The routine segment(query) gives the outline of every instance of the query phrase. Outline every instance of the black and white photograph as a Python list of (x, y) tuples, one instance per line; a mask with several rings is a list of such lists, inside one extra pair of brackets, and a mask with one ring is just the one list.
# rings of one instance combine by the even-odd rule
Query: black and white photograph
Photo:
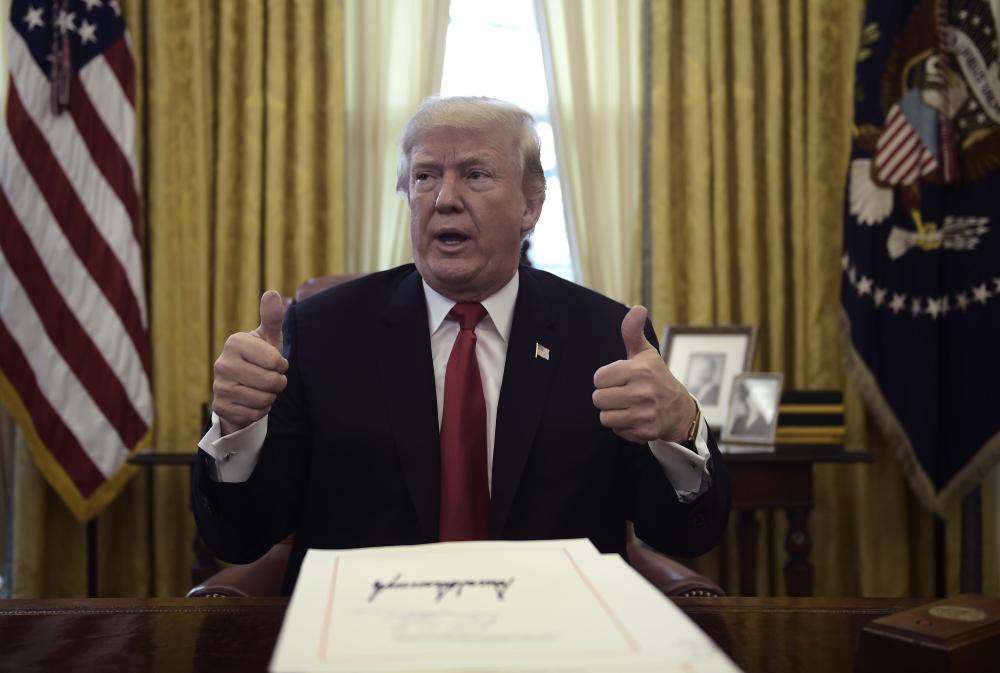
[(711, 428), (720, 430), (726, 419), (732, 383), (736, 375), (749, 369), (752, 365), (756, 343), (757, 327), (748, 325), (706, 326), (675, 325), (665, 327), (661, 348), (661, 353), (671, 372), (699, 402), (703, 414)]
[(755, 373), (739, 375), (734, 379), (727, 419), (721, 434), (722, 441), (773, 444), (777, 424), (782, 378), (781, 373)]
[(693, 353), (688, 361), (687, 371), (683, 379), (684, 384), (690, 393), (704, 405), (717, 405), (719, 400), (723, 369), (726, 361), (726, 353), (706, 353)]

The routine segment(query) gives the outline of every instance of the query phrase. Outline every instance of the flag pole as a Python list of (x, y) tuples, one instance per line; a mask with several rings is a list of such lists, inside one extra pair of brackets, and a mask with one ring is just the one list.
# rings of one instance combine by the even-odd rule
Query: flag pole
[(97, 598), (97, 520), (95, 516), (86, 524), (86, 545), (87, 567), (87, 598)]
[(981, 486), (977, 485), (962, 501), (961, 510), (960, 592), (982, 594), (982, 493)]

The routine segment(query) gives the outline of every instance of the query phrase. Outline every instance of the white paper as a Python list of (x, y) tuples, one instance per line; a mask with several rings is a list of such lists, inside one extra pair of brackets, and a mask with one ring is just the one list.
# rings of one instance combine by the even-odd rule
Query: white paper
[(737, 670), (700, 630), (616, 555), (602, 556), (586, 539), (530, 542), (477, 542), (350, 550), (310, 550), (306, 555), (271, 662), (272, 673), (304, 673), (309, 671), (373, 673), (439, 671), (617, 671), (666, 670), (667, 665), (692, 672)]

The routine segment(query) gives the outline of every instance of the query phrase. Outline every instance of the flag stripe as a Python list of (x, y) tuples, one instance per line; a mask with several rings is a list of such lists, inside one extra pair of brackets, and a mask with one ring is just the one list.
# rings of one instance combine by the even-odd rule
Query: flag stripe
[(923, 146), (919, 142), (915, 142), (912, 149), (900, 160), (890, 174), (888, 184), (897, 184), (904, 176), (908, 176), (918, 164), (918, 161), (922, 155), (923, 151)]
[(901, 117), (897, 117), (892, 123), (888, 125), (886, 129), (879, 137), (876, 147), (879, 154), (885, 152), (888, 145), (899, 138), (900, 133), (904, 131), (906, 127), (905, 120)]
[[(124, 444), (130, 446), (138, 442), (145, 432), (147, 425), (134, 408), (120, 380), (111, 369), (73, 314), (69, 311), (27, 236), (19, 226), (7, 226), (0, 229), (0, 245), (13, 273), (17, 277), (53, 342), (61, 344), (60, 353), (103, 414), (118, 431)], [(14, 215), (4, 194), (0, 193), (0, 221), (13, 221)]]
[[(85, 209), (86, 220), (105, 240), (112, 255), (120, 259), (120, 265), (130, 285), (145, 328), (141, 267), (141, 253), (131, 226), (121, 226), (128, 218), (127, 212), (99, 171), (95, 170), (92, 158), (70, 115), (52, 115), (48, 81), (38, 67), (20, 34), (15, 34), (10, 46), (14, 86), (8, 95), (12, 100), (16, 90), (20, 97), (15, 101), (19, 113), (32, 121), (30, 133), (41, 138), (41, 144), (49, 145), (46, 157), (29, 157), (22, 151), (22, 157), (29, 166), (43, 166), (48, 175), (33, 174), (43, 191), (70, 189), (74, 192), (73, 201), (78, 209)], [(12, 139), (20, 140), (14, 126), (10, 126)], [(53, 209), (58, 219), (61, 212)]]
[(880, 137), (877, 143), (878, 152), (881, 153), (895, 141), (899, 139), (901, 134), (908, 126), (905, 118), (897, 114), (892, 119), (885, 131)]
[(144, 363), (149, 362), (141, 310), (120, 262), (103, 237), (96, 235), (95, 229), (76, 193), (57, 164), (48, 146), (24, 111), (16, 87), (8, 91), (8, 124), (10, 136), (29, 172), (38, 185), (48, 185), (42, 194), (52, 213), (76, 253), (118, 314)]
[[(136, 173), (133, 158), (135, 144), (134, 129), (135, 112), (108, 61), (103, 57), (94, 59), (81, 69), (78, 74), (78, 82), (87, 93), (88, 99), (123, 154), (134, 175)], [(70, 104), (72, 105), (72, 94)]]
[(133, 176), (133, 169), (123, 153), (120, 146), (108, 131), (107, 127), (92, 104), (90, 97), (76, 77), (71, 82), (70, 102), (68, 109), (74, 120), (84, 142), (90, 151), (90, 155), (125, 208), (132, 225), (133, 234), (138, 240), (139, 206)]
[(887, 148), (881, 155), (884, 159), (884, 165), (889, 167), (894, 163), (899, 161), (911, 152), (918, 140), (917, 136), (912, 131), (909, 126), (901, 131), (898, 143), (894, 143), (893, 148)]
[[(133, 109), (135, 105), (135, 86), (134, 63), (125, 39), (119, 39), (104, 52), (104, 56), (120, 87)], [(85, 71), (92, 63), (80, 70)], [(134, 124), (128, 130), (134, 129)]]
[(37, 434), (83, 495), (88, 496), (99, 487), (105, 478), (55, 411), (38, 386), (35, 377), (20, 348), (6, 328), (4, 322), (0, 320), (0, 366), (13, 387), (17, 390), (24, 406), (30, 410)]
[(70, 307), (124, 387), (133, 405), (148, 425), (152, 417), (152, 404), (146, 366), (115, 311), (75, 254), (47, 207), (44, 200), (16, 152), (10, 151), (10, 140), (6, 128), (0, 128), (0, 155), (7, 157), (5, 164), (0, 171), (0, 190), (15, 219), (11, 226), (22, 226), (32, 246), (28, 253), (39, 257), (39, 275), (49, 268), (51, 280), (58, 289), (61, 301)]
[[(23, 354), (41, 392), (56, 411), (83, 450), (105, 478), (117, 470), (127, 457), (128, 451), (122, 444), (118, 433), (110, 424), (63, 359), (59, 349), (50, 339), (47, 332), (39, 328), (40, 318), (16, 276), (8, 271), (3, 279), (3, 288), (0, 305), (6, 315), (18, 315), (18, 320), (5, 320), (5, 326)], [(0, 248), (0, 265), (10, 267), (6, 257)]]
[(914, 151), (919, 150), (919, 144), (916, 136), (908, 133), (902, 143), (888, 154), (887, 158), (880, 168), (881, 175), (888, 175), (892, 173), (900, 163), (904, 161)]
[(900, 150), (903, 145), (914, 137), (912, 130), (905, 120), (901, 120), (899, 126), (893, 131), (886, 144), (881, 148), (879, 148), (877, 156), (883, 162), (895, 155)]

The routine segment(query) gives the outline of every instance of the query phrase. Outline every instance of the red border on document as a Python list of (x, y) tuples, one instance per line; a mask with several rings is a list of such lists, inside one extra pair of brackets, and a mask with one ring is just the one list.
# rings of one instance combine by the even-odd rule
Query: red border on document
[(340, 557), (338, 556), (335, 560), (332, 573), (331, 582), (326, 611), (325, 612), (323, 624), (323, 632), (321, 637), (319, 654), (320, 660), (326, 660), (329, 636), (330, 632), (330, 622), (332, 618), (332, 611), (336, 586)]
[[(536, 551), (553, 551), (558, 549), (562, 550), (581, 580), (594, 596), (602, 610), (606, 613), (633, 653), (638, 653), (640, 649), (638, 643), (617, 616), (597, 589), (574, 560), (570, 551), (565, 547), (540, 549)], [(323, 621), (323, 633), (321, 637), (319, 655), (321, 661), (328, 661), (328, 646), (339, 562), (342, 558), (338, 556), (335, 560), (332, 574), (331, 583), (326, 612)], [(460, 550), (464, 552), (482, 553), (489, 550), (480, 550)], [(410, 659), (413, 655), (400, 655), (396, 658)], [(391, 658), (381, 653), (378, 658), (384, 659)], [(593, 653), (598, 656), (605, 656), (611, 653)], [(342, 661), (347, 664), (346, 657), (337, 657)], [(370, 660), (371, 657), (366, 656), (360, 658)], [(542, 658), (548, 658), (545, 654)]]
[(630, 633), (621, 622), (602, 596), (593, 585), (579, 567), (568, 550), (563, 548), (565, 554), (581, 579), (593, 594), (601, 606), (629, 644), (632, 650), (637, 653), (639, 649), (638, 643), (634, 639)]

